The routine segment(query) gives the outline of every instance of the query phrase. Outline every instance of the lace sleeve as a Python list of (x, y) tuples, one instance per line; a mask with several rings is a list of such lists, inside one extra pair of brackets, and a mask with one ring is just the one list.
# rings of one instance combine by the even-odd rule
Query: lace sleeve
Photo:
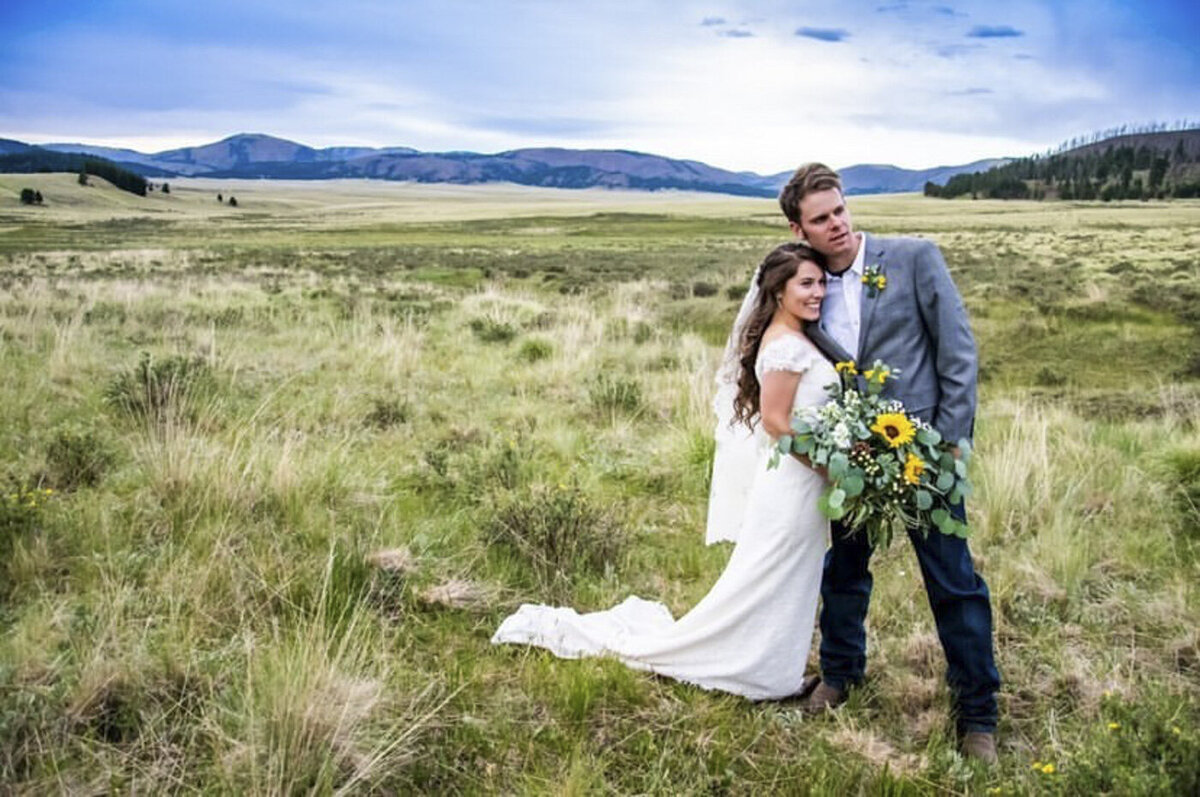
[(797, 337), (790, 335), (783, 335), (767, 343), (759, 352), (757, 363), (760, 376), (770, 371), (784, 371), (803, 373), (812, 366), (817, 354), (811, 345)]

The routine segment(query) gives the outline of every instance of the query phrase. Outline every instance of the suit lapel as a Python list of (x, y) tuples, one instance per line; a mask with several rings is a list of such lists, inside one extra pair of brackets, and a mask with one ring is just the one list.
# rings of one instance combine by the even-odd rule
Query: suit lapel
[(814, 345), (833, 363), (848, 361), (854, 360), (837, 342), (822, 329), (819, 322), (812, 322), (805, 325), (805, 334)]
[[(874, 297), (868, 286), (864, 284), (861, 297), (860, 310), (860, 332), (858, 342), (858, 351), (861, 362), (871, 322), (880, 297), (881, 291), (874, 291)], [(874, 265), (878, 266), (880, 275), (886, 275), (886, 265), (883, 259), (884, 251), (878, 241), (864, 231), (863, 245), (865, 249), (864, 256), (864, 270)]]

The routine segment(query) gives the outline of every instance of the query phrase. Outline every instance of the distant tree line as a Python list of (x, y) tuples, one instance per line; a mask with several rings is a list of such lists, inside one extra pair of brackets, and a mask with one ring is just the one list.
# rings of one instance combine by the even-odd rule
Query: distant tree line
[(61, 153), (36, 147), (24, 152), (0, 155), (0, 173), (36, 173), (56, 172), (79, 173), (83, 181), (88, 174), (101, 177), (120, 189), (142, 196), (147, 193), (147, 182), (145, 178), (121, 167), (108, 160), (74, 153)]
[(1143, 124), (1127, 124), (1093, 132), (1089, 134), (1074, 137), (1061, 143), (1047, 152), (1046, 155), (1060, 154), (1064, 152), (1111, 139), (1128, 135), (1149, 134), (1168, 132), (1182, 132), (1194, 130), (1200, 127), (1200, 123), (1193, 120), (1180, 119), (1172, 122), (1151, 122)]
[(1170, 134), (1155, 136), (1156, 147), (1147, 143), (1110, 145), (1101, 149), (1090, 145), (1086, 151), (1019, 159), (984, 172), (955, 175), (943, 187), (927, 181), (924, 191), (926, 196), (948, 198), (969, 195), (973, 198), (1099, 200), (1187, 198), (1200, 196), (1200, 157), (1197, 152), (1197, 141), (1200, 131), (1191, 131), (1176, 138)]

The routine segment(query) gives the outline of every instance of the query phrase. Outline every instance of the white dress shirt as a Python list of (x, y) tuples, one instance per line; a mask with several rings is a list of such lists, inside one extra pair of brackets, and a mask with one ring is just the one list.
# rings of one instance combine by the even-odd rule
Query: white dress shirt
[(857, 234), (858, 248), (851, 266), (839, 275), (827, 274), (827, 288), (821, 311), (821, 328), (857, 360), (858, 356), (858, 344), (861, 325), (862, 279), (864, 272), (865, 248), (862, 234)]

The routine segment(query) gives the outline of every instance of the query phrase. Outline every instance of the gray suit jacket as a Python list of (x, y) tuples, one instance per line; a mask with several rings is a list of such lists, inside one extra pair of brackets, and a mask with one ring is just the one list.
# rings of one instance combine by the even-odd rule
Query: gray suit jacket
[[(858, 364), (865, 369), (877, 359), (902, 372), (896, 381), (885, 386), (884, 395), (901, 400), (910, 413), (929, 422), (951, 442), (972, 438), (976, 403), (977, 354), (966, 311), (937, 245), (919, 238), (882, 238), (864, 234), (865, 267), (878, 266), (886, 279), (886, 288), (870, 298), (867, 286), (863, 286)], [(806, 325), (806, 334), (828, 356), (837, 362), (851, 358), (816, 322)]]

